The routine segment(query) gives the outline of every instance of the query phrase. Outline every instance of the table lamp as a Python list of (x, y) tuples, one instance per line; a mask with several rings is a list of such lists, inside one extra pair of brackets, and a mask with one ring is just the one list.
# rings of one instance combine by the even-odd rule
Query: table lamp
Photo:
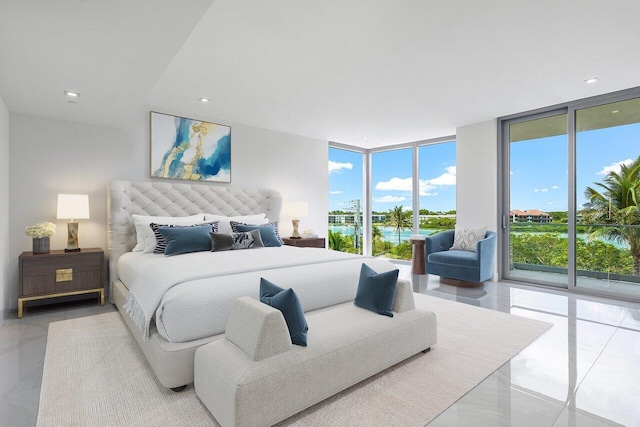
[(70, 194), (58, 194), (57, 215), (57, 219), (67, 219), (71, 220), (67, 224), (68, 235), (66, 252), (71, 252), (80, 251), (78, 236), (78, 223), (74, 220), (81, 219), (89, 219), (89, 204), (88, 195)]
[(298, 230), (298, 228), (300, 218), (306, 218), (308, 215), (308, 206), (307, 202), (301, 201), (303, 202), (289, 202), (284, 204), (283, 211), (283, 216), (288, 217), (292, 219), (293, 230), (292, 234), (289, 238), (296, 239), (302, 238), (301, 237)]

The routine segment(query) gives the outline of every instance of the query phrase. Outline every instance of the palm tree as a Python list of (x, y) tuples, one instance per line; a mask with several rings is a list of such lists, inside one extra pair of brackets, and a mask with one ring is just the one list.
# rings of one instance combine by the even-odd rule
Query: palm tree
[(587, 223), (610, 225), (602, 227), (591, 228), (591, 237), (603, 237), (621, 243), (625, 242), (629, 244), (633, 262), (633, 275), (640, 275), (640, 212), (639, 208), (640, 194), (640, 156), (634, 162), (629, 165), (622, 164), (619, 172), (612, 171), (607, 174), (601, 183), (595, 183), (599, 191), (589, 186), (584, 192), (590, 203), (590, 207), (582, 212)]
[(329, 248), (333, 250), (340, 251), (346, 251), (348, 247), (347, 241), (344, 237), (341, 232), (332, 232), (330, 229), (328, 232)]
[(401, 243), (400, 237), (403, 230), (412, 228), (411, 213), (403, 211), (403, 207), (401, 206), (395, 206), (390, 212), (388, 223), (398, 234), (398, 243)]

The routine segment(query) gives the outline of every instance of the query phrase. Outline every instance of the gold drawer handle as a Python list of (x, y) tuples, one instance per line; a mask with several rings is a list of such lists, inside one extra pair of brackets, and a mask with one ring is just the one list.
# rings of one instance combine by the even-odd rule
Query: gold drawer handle
[(56, 270), (56, 282), (71, 281), (73, 280), (73, 271), (72, 267), (67, 269), (60, 269)]

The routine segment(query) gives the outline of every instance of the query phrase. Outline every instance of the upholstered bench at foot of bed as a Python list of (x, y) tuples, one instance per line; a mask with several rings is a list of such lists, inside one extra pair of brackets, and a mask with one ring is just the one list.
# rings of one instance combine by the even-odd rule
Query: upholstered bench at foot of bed
[(422, 351), (430, 349), (436, 342), (436, 319), (433, 313), (415, 308), (410, 283), (400, 280), (396, 295), (393, 318), (377, 314), (348, 303), (306, 314), (309, 330), (307, 347), (292, 345), (286, 324), (280, 311), (249, 297), (243, 297), (237, 300), (233, 308), (224, 339), (202, 346), (196, 351), (194, 376), (196, 393), (222, 426), (268, 426), (283, 420), (349, 387)]

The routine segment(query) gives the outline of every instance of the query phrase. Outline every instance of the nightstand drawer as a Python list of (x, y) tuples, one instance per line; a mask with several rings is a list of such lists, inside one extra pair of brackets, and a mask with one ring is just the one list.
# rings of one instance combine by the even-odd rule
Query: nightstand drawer
[[(23, 276), (22, 289), (22, 297), (33, 296), (55, 293), (103, 287), (102, 278), (102, 271), (92, 270), (73, 270), (71, 274), (66, 277), (61, 277), (55, 273), (31, 276)], [(70, 277), (72, 280), (65, 280)]]
[(27, 297), (100, 288), (104, 287), (103, 261), (104, 255), (102, 251), (93, 251), (87, 250), (86, 252), (68, 253), (61, 251), (53, 251), (49, 254), (39, 255), (32, 255), (28, 253), (20, 257), (20, 276), (21, 282), (20, 297)]

